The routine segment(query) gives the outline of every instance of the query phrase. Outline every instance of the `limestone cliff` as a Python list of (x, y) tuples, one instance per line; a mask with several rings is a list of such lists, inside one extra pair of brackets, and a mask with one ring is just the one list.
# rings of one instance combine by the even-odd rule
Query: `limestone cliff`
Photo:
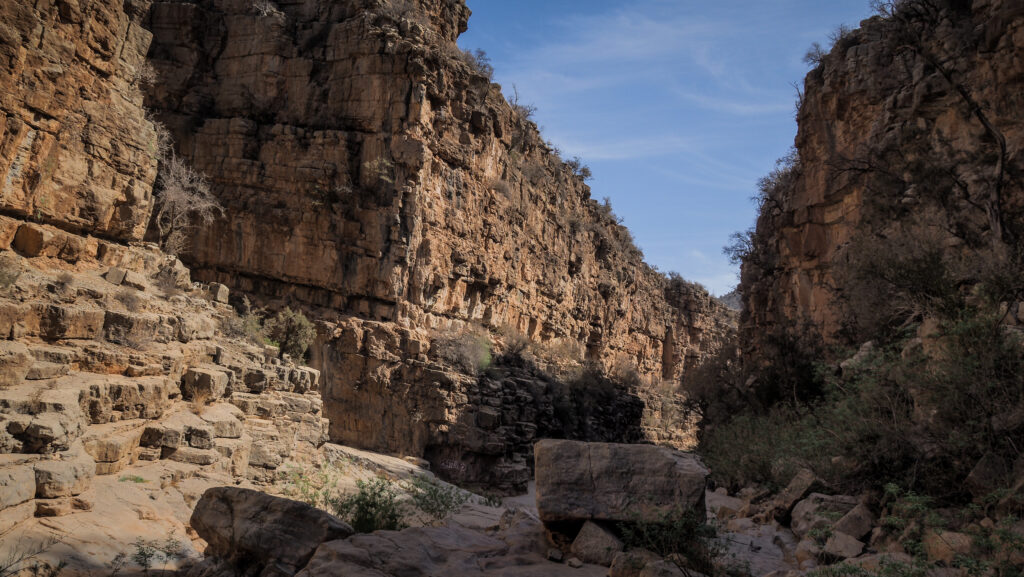
[(577, 361), (589, 360), (605, 367), (632, 366), (651, 383), (673, 380), (715, 346), (729, 327), (725, 309), (701, 289), (668, 280), (648, 266), (609, 210), (591, 199), (582, 177), (540, 138), (536, 126), (506, 101), (483, 67), (454, 44), (471, 15), (462, 1), (376, 1), (260, 3), (238, 0), (153, 3), (149, 22), (155, 38), (149, 55), (161, 78), (147, 100), (174, 135), (181, 153), (212, 180), (227, 216), (201, 232), (186, 259), (199, 279), (222, 282), (268, 301), (303, 306), (324, 322), (311, 360), (322, 372), (332, 440), (371, 448), (420, 454), (459, 443), (500, 460), (528, 447), (538, 424), (532, 404), (545, 407), (544, 394), (507, 380), (492, 386), (436, 366), (432, 342), (478, 328), (526, 335), (533, 343), (580, 343)]
[(82, 1), (64, 0), (56, 2), (3, 2), (0, 6), (0, 112), (5, 117), (0, 127), (0, 212), (19, 217), (29, 217), (67, 229), (118, 240), (141, 240), (149, 219), (152, 186), (157, 171), (154, 128), (145, 118), (141, 88), (148, 76), (145, 58), (152, 34), (140, 25), (149, 5), (144, 0), (102, 0)]
[(774, 329), (799, 326), (834, 342), (860, 338), (871, 307), (858, 303), (871, 279), (857, 275), (891, 258), (938, 246), (940, 259), (955, 254), (967, 260), (992, 252), (1012, 253), (1024, 194), (1020, 179), (1024, 130), (1020, 112), (1024, 83), (1024, 66), (1019, 55), (1024, 44), (1024, 7), (1019, 2), (996, 0), (959, 1), (917, 0), (894, 3), (888, 13), (862, 22), (860, 28), (844, 35), (807, 76), (799, 110), (795, 155), (775, 175), (767, 190), (743, 269), (742, 288), (746, 308), (741, 323), (747, 344), (757, 349)]

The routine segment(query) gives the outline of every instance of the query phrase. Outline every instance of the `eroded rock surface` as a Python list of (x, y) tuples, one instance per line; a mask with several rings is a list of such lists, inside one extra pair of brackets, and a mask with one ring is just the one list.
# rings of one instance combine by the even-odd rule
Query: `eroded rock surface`
[[(5, 118), (0, 127), (0, 212), (50, 222), (65, 228), (123, 240), (140, 240), (148, 223), (157, 168), (154, 127), (145, 117), (141, 87), (146, 81), (146, 56), (152, 34), (140, 24), (150, 3), (140, 0), (96, 0), (85, 2), (4, 2), (0, 7), (0, 110)], [(18, 232), (19, 244), (28, 251), (46, 241), (42, 235), (27, 229)]]
[(692, 512), (700, 518), (704, 516), (705, 485), (708, 471), (695, 455), (651, 445), (631, 445), (604, 443), (589, 443), (561, 440), (542, 440), (535, 446), (537, 506), (541, 518), (545, 523), (568, 522), (583, 522), (589, 520), (628, 522), (659, 522), (668, 517)]
[[(223, 283), (272, 303), (300, 303), (323, 323), (310, 362), (321, 371), (332, 440), (373, 450), (425, 455), (438, 470), (451, 461), (451, 479), (486, 482), (485, 469), (507, 467), (521, 477), (537, 418), (517, 413), (546, 401), (527, 384), (505, 381), (497, 393), (449, 366), (439, 367), (437, 341), (472, 330), (507, 331), (556, 349), (565, 363), (595, 362), (604, 369), (627, 367), (645, 378), (626, 395), (641, 399), (643, 413), (633, 426), (647, 439), (683, 447), (694, 443), (691, 427), (644, 426), (676, 411), (675, 398), (661, 400), (653, 386), (677, 378), (715, 348), (729, 329), (729, 312), (699, 287), (667, 279), (647, 266), (609, 210), (592, 199), (582, 177), (549, 150), (537, 131), (463, 55), (454, 42), (470, 16), (463, 2), (422, 1), (384, 4), (364, 1), (285, 3), (262, 13), (245, 1), (154, 2), (149, 21), (155, 37), (150, 55), (162, 79), (147, 98), (174, 134), (181, 153), (209, 177), (228, 215), (200, 232), (188, 259), (198, 279)], [(598, 441), (615, 432), (595, 426), (595, 435), (574, 435)], [(506, 392), (518, 389), (531, 395), (509, 404)], [(508, 439), (513, 428), (523, 441), (503, 444), (497, 437)]]
[[(871, 18), (840, 41), (807, 77), (799, 113), (794, 162), (766, 200), (759, 217), (752, 252), (743, 269), (741, 291), (746, 302), (742, 330), (749, 347), (769, 350), (781, 330), (794, 336), (813, 331), (830, 340), (847, 337), (874, 312), (868, 300), (857, 309), (857, 257), (881, 260), (923, 245), (951, 257), (983, 254), (985, 246), (1013, 240), (1006, 235), (1009, 215), (1018, 215), (1024, 193), (1019, 180), (1008, 176), (1021, 170), (1024, 128), (1019, 111), (1024, 68), (1019, 56), (1024, 39), (1024, 8), (1017, 1), (995, 0), (960, 3), (934, 1), (909, 28), (898, 19)], [(1007, 303), (1007, 323), (1019, 324), (1019, 304)], [(902, 243), (878, 249), (877, 239), (904, 239)]]

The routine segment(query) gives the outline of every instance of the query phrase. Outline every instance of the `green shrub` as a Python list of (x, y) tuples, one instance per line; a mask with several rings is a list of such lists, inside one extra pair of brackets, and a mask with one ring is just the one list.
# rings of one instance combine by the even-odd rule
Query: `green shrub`
[(451, 364), (459, 367), (469, 374), (477, 375), (489, 366), (492, 362), (491, 343), (487, 335), (481, 331), (467, 331), (457, 335), (440, 337), (434, 340), (431, 347), (437, 356)]
[(480, 49), (471, 50), (469, 49), (462, 49), (456, 56), (470, 68), (473, 72), (490, 80), (493, 78), (494, 70), (489, 58), (484, 50)]
[(279, 344), (281, 351), (298, 360), (304, 359), (309, 346), (313, 343), (316, 337), (316, 328), (301, 311), (294, 311), (287, 307), (274, 316), (265, 320), (264, 331), (266, 337)]
[(398, 492), (393, 482), (383, 478), (378, 478), (371, 481), (357, 481), (357, 492), (334, 502), (335, 513), (349, 523), (357, 533), (369, 533), (379, 530), (398, 530), (404, 528), (402, 511), (398, 499)]
[(410, 482), (406, 483), (404, 488), (409, 493), (416, 508), (430, 516), (433, 520), (438, 522), (443, 520), (461, 509), (462, 505), (468, 500), (470, 494), (453, 486), (443, 486), (435, 480), (422, 476), (415, 476)]
[(633, 521), (619, 526), (625, 544), (631, 548), (642, 548), (673, 561), (682, 568), (693, 570), (709, 576), (740, 575), (750, 575), (748, 571), (743, 567), (727, 562), (724, 557), (725, 547), (718, 538), (716, 529), (692, 511), (677, 511), (663, 514), (655, 521)]
[(311, 506), (327, 510), (337, 499), (336, 488), (341, 472), (336, 465), (326, 463), (318, 468), (307, 468), (296, 466), (288, 466), (285, 471), (279, 471), (279, 477), (284, 483), (282, 493), (290, 498), (301, 501)]

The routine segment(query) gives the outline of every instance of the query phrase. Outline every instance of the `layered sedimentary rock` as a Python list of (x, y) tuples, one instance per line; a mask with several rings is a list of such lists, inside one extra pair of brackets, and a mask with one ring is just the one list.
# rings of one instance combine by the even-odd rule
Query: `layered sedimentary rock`
[[(567, 361), (634, 367), (649, 382), (672, 381), (716, 345), (729, 324), (723, 307), (700, 288), (667, 280), (647, 265), (609, 209), (592, 200), (577, 167), (563, 162), (540, 137), (522, 109), (511, 106), (485, 74), (486, 65), (462, 54), (455, 43), (470, 14), (463, 2), (282, 2), (277, 5), (225, 0), (154, 3), (149, 22), (155, 37), (150, 57), (162, 77), (148, 99), (176, 138), (180, 152), (210, 178), (227, 216), (200, 232), (187, 259), (199, 279), (219, 281), (272, 302), (298, 303), (324, 322), (311, 360), (324, 374), (324, 397), (334, 440), (374, 449), (423, 454), (433, 445), (470, 444), (527, 465), (530, 433), (514, 451), (495, 429), (537, 428), (535, 404), (543, 409), (543, 395), (510, 380), (480, 394), (476, 380), (438, 367), (432, 345), (441, 337), (462, 335), (473, 327), (519, 333), (536, 343), (570, 342), (580, 346)], [(479, 442), (455, 433), (467, 420)], [(502, 393), (521, 397), (512, 410)]]
[(145, 58), (152, 35), (139, 24), (149, 6), (144, 0), (97, 0), (59, 2), (4, 2), (0, 7), (0, 113), (4, 117), (0, 127), (0, 212), (47, 222), (64, 228), (120, 240), (140, 240), (148, 223), (156, 165), (154, 126), (146, 120), (140, 86), (148, 79)]
[(1024, 7), (1018, 2), (995, 0), (952, 2), (941, 0), (916, 0), (897, 4), (896, 14), (863, 21), (860, 28), (843, 36), (807, 77), (798, 117), (799, 129), (795, 144), (796, 156), (785, 166), (773, 191), (766, 195), (741, 281), (746, 311), (742, 323), (747, 342), (758, 348), (767, 334), (780, 327), (801, 325), (832, 340), (842, 337), (857, 314), (847, 305), (857, 297), (850, 288), (858, 259), (863, 259), (873, 240), (909, 239), (902, 247), (890, 241), (890, 248), (868, 258), (880, 259), (906, 253), (925, 241), (965, 255), (995, 245), (1008, 244), (1007, 218), (1020, 210), (1024, 197), (1019, 178), (1024, 129), (1020, 113), (1024, 66), (1020, 56), (1024, 40)]

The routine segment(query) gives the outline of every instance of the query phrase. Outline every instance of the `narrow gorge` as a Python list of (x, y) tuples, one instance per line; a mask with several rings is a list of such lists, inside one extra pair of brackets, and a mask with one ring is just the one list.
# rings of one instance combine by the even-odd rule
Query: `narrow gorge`
[[(458, 47), (472, 14), (463, 0), (12, 0), (0, 3), (0, 471), (0, 577), (76, 575), (290, 576), (294, 575), (681, 576), (866, 577), (883, 574), (892, 557), (926, 577), (1011, 577), (1024, 560), (1016, 516), (1024, 505), (1022, 307), (1021, 91), (1024, 8), (1012, 0), (909, 0), (877, 3), (877, 15), (835, 35), (835, 46), (809, 55), (812, 67), (799, 94), (795, 148), (761, 184), (757, 224), (730, 249), (742, 266), (738, 313), (698, 284), (652, 268), (608, 203), (591, 198), (590, 169), (543, 139), (530, 107), (507, 99), (486, 58)], [(927, 501), (946, 520), (970, 510), (942, 531), (900, 508)]]

